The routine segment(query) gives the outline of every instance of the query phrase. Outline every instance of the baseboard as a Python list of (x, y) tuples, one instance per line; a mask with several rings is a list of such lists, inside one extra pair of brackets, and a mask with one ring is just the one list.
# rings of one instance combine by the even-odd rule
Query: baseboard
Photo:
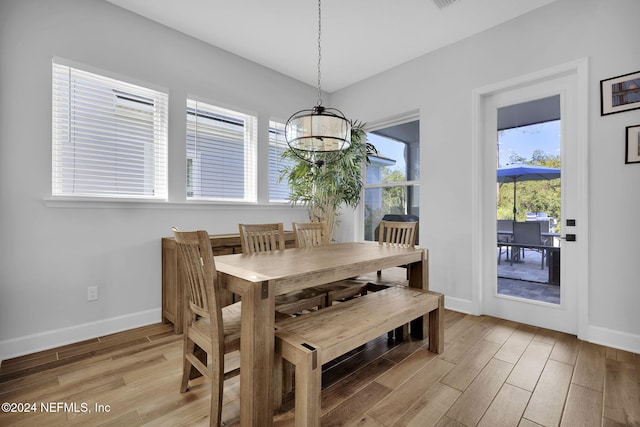
[(445, 308), (453, 311), (460, 312), (466, 314), (471, 314), (474, 312), (473, 307), (473, 302), (470, 300), (468, 300), (452, 297), (445, 295)]
[(614, 348), (640, 354), (640, 335), (636, 335), (628, 333), (590, 325), (588, 328), (588, 337), (585, 337), (589, 342)]
[(0, 341), (0, 360), (3, 360), (69, 344), (76, 343), (85, 340), (161, 322), (161, 308), (150, 310), (78, 325), (7, 340)]
[[(85, 340), (156, 323), (161, 322), (161, 309), (153, 309), (146, 311), (132, 314), (45, 332), (8, 340), (0, 341), (0, 360), (7, 359)], [(640, 335), (632, 334), (595, 326), (588, 326), (588, 336), (585, 340), (593, 343), (640, 354)], [(473, 311), (472, 301), (453, 297), (445, 296), (445, 308), (451, 310), (471, 315)]]
[[(640, 335), (623, 332), (597, 326), (589, 325), (586, 328), (586, 332), (585, 336), (578, 336), (581, 340), (613, 348), (640, 354)], [(447, 296), (445, 294), (445, 308), (451, 310), (467, 314), (475, 315), (473, 301)]]

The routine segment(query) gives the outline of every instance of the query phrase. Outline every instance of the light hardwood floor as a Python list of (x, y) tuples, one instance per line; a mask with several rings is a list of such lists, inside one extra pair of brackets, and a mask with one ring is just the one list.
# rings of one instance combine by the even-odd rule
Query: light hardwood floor
[[(323, 367), (322, 426), (557, 426), (640, 426), (640, 355), (582, 342), (572, 336), (489, 317), (476, 317), (448, 311), (445, 317), (445, 353), (438, 355), (426, 351), (426, 341), (407, 341), (399, 344), (381, 337), (362, 348)], [(181, 336), (173, 334), (171, 326), (158, 324), (5, 361), (0, 365), (0, 402), (36, 404), (35, 411), (28, 413), (0, 413), (0, 425), (84, 425), (167, 425), (208, 425), (208, 387), (202, 382), (183, 395), (179, 392), (181, 369)], [(239, 382), (237, 376), (225, 384), (223, 419), (227, 425), (237, 425), (239, 414)], [(292, 412), (288, 407), (274, 416), (276, 426), (293, 425)], [(46, 405), (58, 412), (43, 412)]]

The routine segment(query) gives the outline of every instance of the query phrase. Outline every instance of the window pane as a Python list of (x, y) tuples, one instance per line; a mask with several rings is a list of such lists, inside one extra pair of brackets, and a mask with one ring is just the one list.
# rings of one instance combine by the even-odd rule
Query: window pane
[(187, 110), (187, 199), (202, 199), (255, 202), (256, 198), (256, 119), (257, 118), (188, 99)]
[(407, 181), (406, 152), (406, 144), (392, 139), (383, 137), (369, 132), (367, 136), (368, 141), (374, 145), (378, 151), (378, 155), (374, 156), (370, 156), (371, 164), (367, 166), (366, 184), (375, 184)]
[(160, 198), (167, 199), (167, 94), (54, 63), (53, 68), (53, 162), (52, 195), (58, 195)]
[(283, 202), (289, 200), (290, 190), (287, 181), (278, 182), (280, 171), (283, 167), (294, 163), (288, 159), (282, 159), (281, 155), (288, 146), (284, 136), (284, 129), (285, 125), (271, 120), (269, 123), (269, 202)]
[(396, 186), (372, 188), (365, 189), (365, 240), (378, 240), (375, 231), (384, 215), (389, 214), (409, 214), (418, 216), (419, 198), (418, 200), (419, 186), (415, 185), (409, 186)]
[(371, 132), (367, 134), (368, 141), (375, 146), (378, 152), (378, 156), (369, 156), (370, 162), (366, 169), (365, 193), (364, 234), (366, 240), (377, 240), (376, 230), (380, 222), (385, 215), (413, 215), (419, 218), (419, 186), (414, 184), (420, 177), (419, 162), (420, 157), (419, 148), (419, 121), (411, 121)]

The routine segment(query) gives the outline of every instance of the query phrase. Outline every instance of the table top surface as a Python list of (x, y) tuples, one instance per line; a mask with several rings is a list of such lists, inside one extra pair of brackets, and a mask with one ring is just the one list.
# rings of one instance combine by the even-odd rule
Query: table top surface
[(257, 282), (304, 276), (315, 273), (331, 272), (349, 267), (354, 268), (360, 267), (367, 272), (376, 271), (376, 265), (383, 262), (411, 263), (421, 261), (425, 249), (381, 245), (375, 242), (351, 242), (317, 246), (310, 248), (293, 248), (284, 250), (261, 253), (223, 255), (214, 257), (216, 268), (219, 273), (237, 277), (250, 282)]
[[(562, 234), (555, 232), (541, 232), (540, 234), (543, 236), (554, 237), (558, 237)], [(510, 235), (514, 234), (513, 233), (513, 231), (509, 230), (497, 230), (497, 234)]]

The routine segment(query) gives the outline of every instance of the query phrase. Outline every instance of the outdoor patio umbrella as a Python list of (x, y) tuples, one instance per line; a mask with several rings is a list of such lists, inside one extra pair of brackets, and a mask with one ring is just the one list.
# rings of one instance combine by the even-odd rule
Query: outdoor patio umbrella
[(546, 180), (560, 178), (561, 169), (551, 168), (541, 166), (524, 164), (512, 164), (497, 169), (497, 182), (504, 183), (513, 182), (514, 186), (514, 208), (513, 206), (514, 222), (516, 219), (516, 182), (521, 181)]

